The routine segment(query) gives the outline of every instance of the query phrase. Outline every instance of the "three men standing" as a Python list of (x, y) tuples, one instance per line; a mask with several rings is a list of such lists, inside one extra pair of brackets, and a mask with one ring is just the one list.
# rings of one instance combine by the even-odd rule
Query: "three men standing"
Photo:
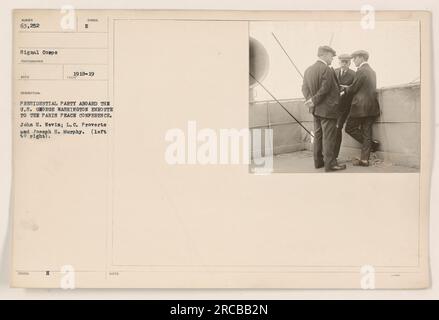
[[(367, 62), (369, 55), (365, 50), (356, 51), (351, 55), (340, 55), (340, 68), (334, 71), (330, 66), (336, 53), (330, 46), (320, 46), (318, 50), (318, 60), (305, 71), (302, 92), (306, 100), (305, 104), (314, 116), (314, 160), (315, 168), (320, 168), (324, 166), (326, 172), (342, 170), (347, 167), (337, 163), (342, 137), (342, 129), (346, 121), (346, 132), (361, 144), (361, 158), (355, 161), (353, 165), (368, 166), (370, 153), (375, 151), (379, 144), (377, 140), (372, 140), (372, 127), (373, 123), (380, 112), (376, 92), (376, 75)], [(351, 57), (358, 69), (356, 73), (349, 68)]]

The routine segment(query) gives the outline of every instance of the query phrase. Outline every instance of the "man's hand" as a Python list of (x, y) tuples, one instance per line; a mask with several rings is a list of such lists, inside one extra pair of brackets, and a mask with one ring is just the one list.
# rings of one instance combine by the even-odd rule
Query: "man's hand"
[(305, 101), (305, 106), (309, 107), (308, 108), (310, 107), (314, 107), (314, 103), (313, 103), (312, 99), (307, 99), (309, 100)]
[(344, 85), (340, 85), (340, 96), (342, 96), (346, 94), (347, 94), (348, 88), (351, 86)]
[(308, 107), (310, 113), (313, 114), (314, 110), (314, 104), (312, 100), (313, 99), (307, 99), (309, 100), (305, 101), (305, 106)]

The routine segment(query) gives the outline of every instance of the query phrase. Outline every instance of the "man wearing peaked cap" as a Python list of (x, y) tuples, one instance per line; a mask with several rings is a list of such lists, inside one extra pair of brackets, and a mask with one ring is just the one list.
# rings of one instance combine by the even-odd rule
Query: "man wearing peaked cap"
[(346, 89), (351, 86), (354, 80), (355, 76), (355, 72), (350, 67), (352, 57), (348, 54), (341, 54), (338, 56), (340, 68), (334, 69), (341, 88), (340, 107), (340, 114), (337, 120), (337, 133), (335, 149), (335, 154), (336, 158), (338, 157), (342, 140), (342, 130), (344, 126), (350, 111), (351, 102), (352, 100), (350, 96), (346, 95)]
[(339, 166), (336, 161), (335, 155), (336, 127), (337, 120), (339, 113), (339, 103), (340, 95), (338, 82), (333, 69), (329, 67), (333, 59), (336, 54), (335, 50), (328, 46), (322, 46), (317, 49), (318, 60), (305, 70), (302, 88), (302, 92), (306, 100), (305, 104), (313, 115), (314, 119), (314, 142), (313, 147), (315, 168), (320, 168), (324, 166), (326, 172), (346, 169), (346, 166)]
[(327, 53), (331, 53), (334, 56), (336, 56), (336, 51), (332, 48), (330, 46), (324, 45), (325, 46), (320, 46), (318, 49), (318, 51), (317, 56), (319, 57), (323, 54)]
[(368, 61), (369, 57), (369, 53), (365, 50), (358, 50), (354, 52), (351, 55), (352, 58), (357, 57), (363, 57), (364, 59), (364, 61)]
[(345, 54), (342, 54), (338, 55), (338, 59), (341, 60), (345, 60), (349, 61), (353, 58), (352, 57), (350, 54), (343, 53)]
[(379, 145), (379, 141), (372, 139), (372, 127), (374, 122), (380, 113), (380, 110), (377, 97), (376, 84), (376, 72), (368, 65), (369, 53), (364, 50), (359, 50), (352, 53), (353, 60), (357, 70), (353, 84), (346, 91), (352, 98), (351, 108), (347, 122), (345, 131), (361, 144), (361, 158), (355, 161), (353, 165), (368, 166), (369, 162), (370, 153), (375, 152)]

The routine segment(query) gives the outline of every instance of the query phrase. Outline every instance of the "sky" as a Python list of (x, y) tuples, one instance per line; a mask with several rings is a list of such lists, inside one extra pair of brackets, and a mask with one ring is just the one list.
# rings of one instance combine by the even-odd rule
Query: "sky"
[[(404, 21), (377, 21), (374, 29), (363, 29), (359, 22), (306, 22), (297, 22), (251, 22), (250, 27), (250, 36), (259, 41), (267, 50), (269, 57), (269, 71), (261, 83), (278, 99), (302, 98), (301, 87), (303, 81), (271, 34), (273, 31), (303, 75), (306, 68), (317, 60), (317, 48), (321, 45), (328, 45), (332, 38), (331, 46), (336, 50), (337, 54), (348, 53), (361, 49), (368, 51), (370, 55), (369, 63), (377, 74), (377, 88), (409, 83), (420, 79), (420, 47), (419, 26), (418, 22)], [(260, 86), (256, 86), (254, 90), (255, 100), (271, 100), (271, 98)], [(338, 67), (338, 60), (335, 56), (333, 63), (334, 68)], [(352, 62), (351, 69), (357, 70)]]

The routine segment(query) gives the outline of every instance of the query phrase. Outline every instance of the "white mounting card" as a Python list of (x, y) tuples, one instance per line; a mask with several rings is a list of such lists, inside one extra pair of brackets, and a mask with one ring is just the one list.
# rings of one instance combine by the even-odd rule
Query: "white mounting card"
[[(11, 286), (39, 288), (360, 288), (425, 288), (429, 286), (428, 219), (431, 152), (431, 18), (429, 12), (370, 12), (366, 18), (362, 12), (292, 12), (93, 10), (20, 10), (13, 12), (13, 258)], [(315, 83), (318, 90), (329, 87), (319, 82), (337, 74), (344, 52), (349, 55), (354, 84), (339, 84), (336, 94), (351, 96), (350, 113), (341, 132), (342, 142), (337, 165), (329, 165), (332, 152), (331, 128), (336, 131), (338, 118), (309, 113), (305, 89), (313, 65), (321, 72)], [(372, 73), (376, 73), (376, 95), (381, 114), (371, 120), (372, 136), (381, 143), (369, 156), (367, 143), (354, 141), (352, 130), (360, 130), (367, 141), (367, 120), (354, 114)], [(327, 66), (328, 46), (336, 51), (331, 67)], [(316, 108), (327, 108), (312, 95)], [(320, 156), (325, 163), (322, 168), (315, 168)], [(324, 154), (317, 154), (320, 142)]]

